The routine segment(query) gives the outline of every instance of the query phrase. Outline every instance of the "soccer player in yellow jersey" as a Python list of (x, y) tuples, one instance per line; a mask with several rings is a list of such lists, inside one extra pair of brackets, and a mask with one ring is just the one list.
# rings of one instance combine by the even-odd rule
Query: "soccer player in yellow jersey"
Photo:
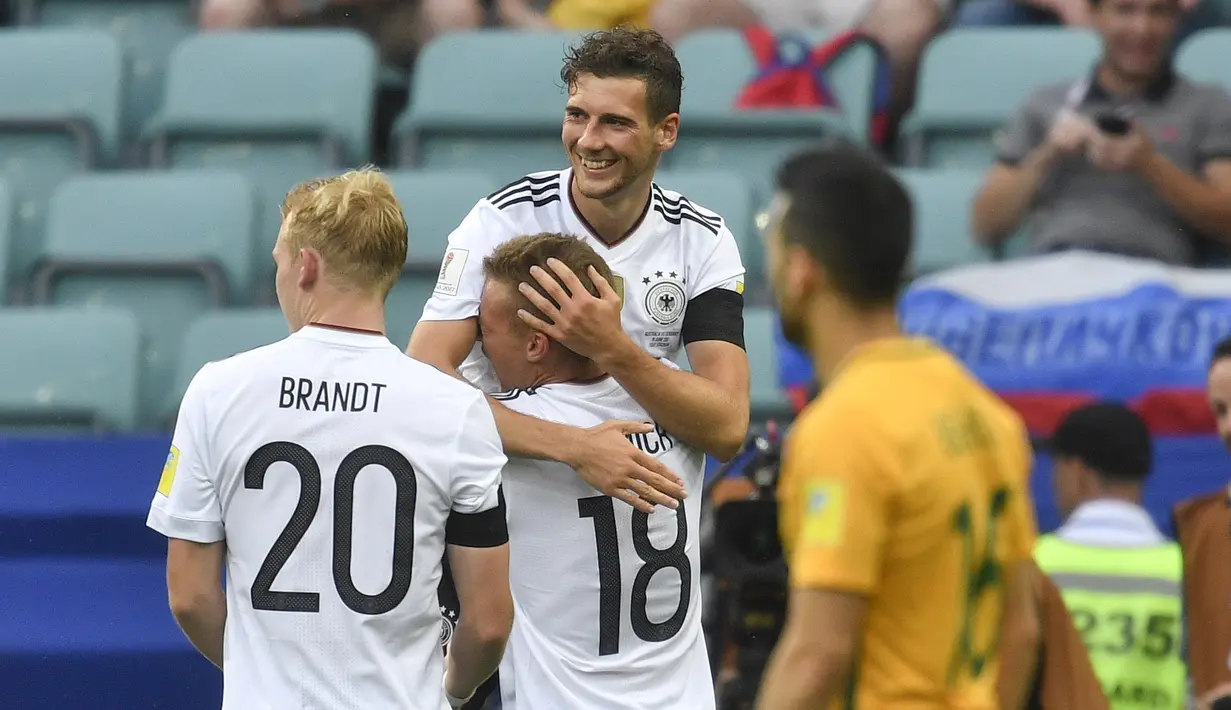
[[(764, 677), (757, 707), (761, 710), (858, 708), (867, 710), (1020, 709), (1026, 704), (1040, 629), (1028, 570), (1036, 531), (1026, 485), (1032, 452), (1021, 420), (950, 355), (929, 342), (901, 335), (894, 307), (911, 252), (912, 207), (904, 187), (870, 155), (844, 145), (799, 154), (782, 165), (766, 233), (769, 274), (787, 338), (808, 350), (822, 385), (821, 395), (798, 417), (786, 440), (779, 490), (781, 535), (791, 577), (787, 622)], [(1014, 655), (999, 696), (996, 687), (1003, 650)]]

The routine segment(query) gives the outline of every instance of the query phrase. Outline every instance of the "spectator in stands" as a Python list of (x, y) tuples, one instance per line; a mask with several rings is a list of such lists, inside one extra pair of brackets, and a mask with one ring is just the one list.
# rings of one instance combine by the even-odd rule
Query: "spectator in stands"
[(941, 30), (952, 0), (658, 0), (651, 14), (654, 28), (672, 42), (690, 31), (712, 27), (744, 27), (761, 24), (776, 32), (815, 29), (837, 32), (856, 28), (865, 33), (884, 47), (893, 71), (893, 95), (891, 112), (895, 118), (904, 115), (913, 101), (919, 59), (925, 46)]
[[(963, 0), (955, 13), (953, 27), (1018, 26), (1039, 26), (1060, 25), (1076, 27), (1084, 27), (1092, 24), (1091, 0)], [(1183, 19), (1176, 39), (1177, 43), (1195, 31), (1225, 24), (1231, 19), (1231, 3), (1226, 0), (1177, 0)]]
[(343, 27), (359, 30), (369, 35), (380, 49), (382, 58), (391, 64), (408, 67), (419, 47), (435, 36), (449, 31), (476, 27), (482, 24), (483, 12), (478, 3), (451, 0), (201, 0), (199, 12), (199, 24), (203, 30), (228, 30), (263, 27)]
[[(549, 29), (588, 30), (609, 29), (622, 25), (649, 27), (650, 12), (655, 0), (489, 0), (494, 6), (499, 23), (503, 26), (522, 29)], [(478, 4), (477, 0), (456, 0), (460, 3)]]
[(1174, 264), (1191, 264), (1211, 242), (1231, 244), (1231, 98), (1221, 88), (1191, 83), (1171, 70), (1168, 51), (1178, 18), (1177, 0), (1091, 0), (1093, 21), (1102, 39), (1103, 56), (1088, 77), (1072, 83), (1041, 87), (1030, 95), (998, 139), (999, 155), (973, 205), (972, 225), (978, 241), (994, 247), (1014, 235), (1025, 222), (1032, 252), (1086, 249), (1155, 259)]

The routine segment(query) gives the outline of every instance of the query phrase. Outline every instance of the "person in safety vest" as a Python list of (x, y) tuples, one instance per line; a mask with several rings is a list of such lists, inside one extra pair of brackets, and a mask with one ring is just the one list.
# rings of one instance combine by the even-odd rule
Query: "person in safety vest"
[[(1086, 646), (1076, 629), (1058, 588), (1036, 565), (1033, 570), (1035, 596), (1042, 634), (1042, 641), (1037, 650), (1036, 674), (1025, 710), (1108, 710), (1109, 706), (1099, 681), (1091, 665)], [(1005, 668), (1019, 668), (1025, 665), (1018, 660), (1011, 660), (1009, 655), (1032, 652), (1032, 649), (1017, 649), (1002, 646), (1002, 672), (1000, 680), (1002, 685), (1012, 680), (1005, 677)]]
[[(1231, 506), (1231, 486), (1180, 502), (1173, 511), (1173, 525), (1183, 553), (1184, 567), (1184, 606), (1186, 611), (1188, 658), (1193, 693), (1200, 699), (1198, 706), (1201, 710), (1212, 710), (1216, 699), (1223, 698), (1223, 704), (1231, 704)], [(1221, 440), (1231, 451), (1231, 337), (1215, 346), (1207, 378), (1207, 394)]]
[(1141, 504), (1141, 491), (1152, 465), (1152, 445), (1148, 428), (1139, 416), (1120, 404), (1101, 402), (1076, 408), (1063, 419), (1049, 442), (1057, 504), (1066, 521), (1056, 532), (1039, 538), (1034, 559), (1060, 590), (1065, 603), (1089, 651), (1090, 660), (1113, 710), (1138, 709), (1183, 710), (1187, 699), (1186, 669), (1182, 655), (1182, 559), (1179, 546), (1162, 534)]

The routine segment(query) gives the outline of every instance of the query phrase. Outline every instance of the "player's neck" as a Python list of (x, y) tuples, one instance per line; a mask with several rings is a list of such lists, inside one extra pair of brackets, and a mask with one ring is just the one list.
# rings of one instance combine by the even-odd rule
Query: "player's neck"
[(386, 328), (383, 304), (368, 297), (349, 297), (343, 296), (324, 303), (317, 302), (309, 304), (304, 322), (350, 329), (386, 333)]
[(590, 384), (605, 378), (608, 374), (593, 360), (577, 358), (562, 358), (556, 362), (541, 369), (535, 378), (532, 387), (536, 387), (550, 384)]
[(855, 310), (839, 304), (829, 308), (819, 309), (813, 313), (813, 323), (809, 330), (808, 350), (813, 356), (814, 370), (822, 384), (831, 381), (847, 360), (863, 346), (879, 340), (902, 337), (895, 311), (891, 308), (868, 310)]
[(644, 216), (650, 196), (652, 181), (648, 175), (616, 195), (605, 200), (592, 199), (582, 195), (575, 180), (570, 180), (570, 197), (573, 207), (596, 238), (611, 246), (625, 238)]

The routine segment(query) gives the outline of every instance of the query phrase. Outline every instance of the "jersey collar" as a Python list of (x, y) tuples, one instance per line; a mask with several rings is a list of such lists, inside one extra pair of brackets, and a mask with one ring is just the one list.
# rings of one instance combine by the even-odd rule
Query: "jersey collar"
[(383, 333), (364, 329), (357, 329), (329, 324), (309, 323), (291, 336), (322, 342), (353, 347), (374, 348), (395, 347)]
[(593, 243), (605, 247), (610, 253), (628, 250), (635, 241), (634, 237), (640, 236), (648, 226), (648, 216), (657, 197), (656, 192), (652, 189), (640, 216), (626, 232), (617, 240), (609, 243), (603, 240), (577, 207), (572, 194), (573, 178), (573, 169), (569, 168), (562, 172), (561, 189), (564, 193), (568, 207), (566, 214), (571, 216), (577, 227), (580, 227)]

